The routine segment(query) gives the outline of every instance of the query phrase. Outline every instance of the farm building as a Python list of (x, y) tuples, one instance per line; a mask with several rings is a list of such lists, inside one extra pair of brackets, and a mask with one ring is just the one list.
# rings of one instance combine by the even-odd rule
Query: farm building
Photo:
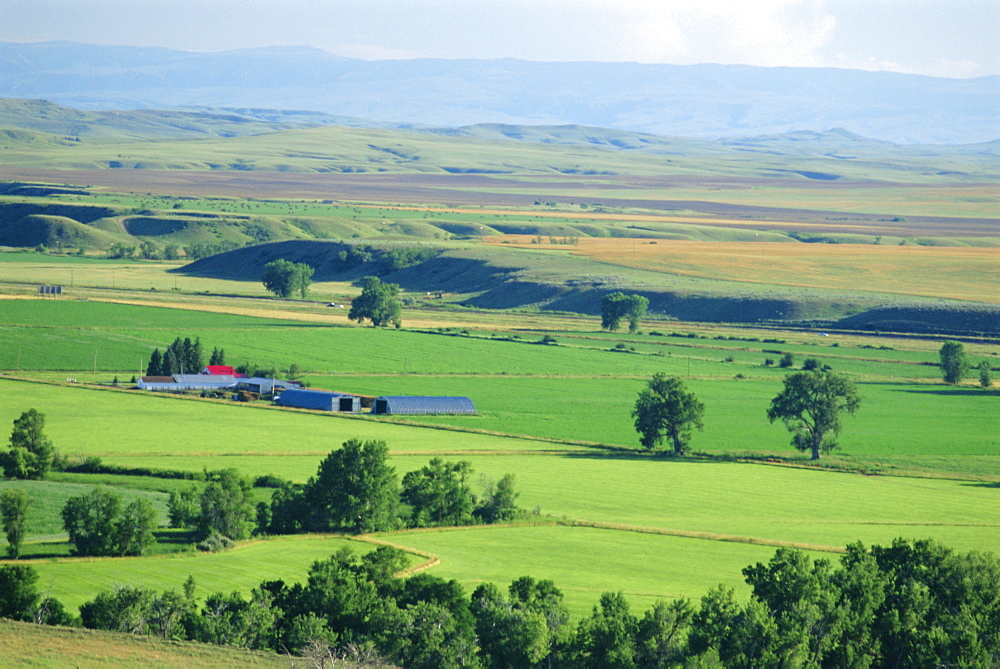
[(137, 388), (145, 390), (161, 390), (168, 386), (173, 386), (174, 380), (172, 376), (144, 376), (137, 380)]
[(219, 375), (240, 376), (242, 375), (237, 374), (235, 370), (232, 366), (222, 365), (210, 365), (203, 368), (199, 373), (203, 375)]
[(290, 389), (296, 389), (300, 387), (299, 382), (278, 380), (270, 378), (252, 377), (247, 378), (237, 378), (236, 390), (244, 390), (263, 395), (273, 395), (276, 389), (279, 392)]
[(347, 394), (324, 391), (291, 388), (285, 391), (274, 401), (280, 406), (320, 410), (336, 412), (346, 412), (355, 413), (360, 411), (360, 398)]
[(475, 414), (476, 410), (472, 400), (466, 397), (439, 397), (417, 396), (383, 396), (375, 399), (372, 409), (372, 414)]
[(177, 374), (171, 377), (142, 377), (136, 384), (139, 389), (166, 392), (218, 390), (234, 388), (237, 382), (237, 378), (230, 375)]

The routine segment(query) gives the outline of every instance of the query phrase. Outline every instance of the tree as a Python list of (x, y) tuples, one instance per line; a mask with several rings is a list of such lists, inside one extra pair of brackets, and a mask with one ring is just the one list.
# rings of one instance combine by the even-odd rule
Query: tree
[(20, 556), (20, 551), (26, 529), (27, 513), (30, 502), (28, 494), (23, 490), (7, 488), (0, 495), (0, 518), (8, 543), (7, 552), (9, 557), (16, 559)]
[(267, 263), (264, 267), (262, 282), (267, 290), (282, 298), (288, 298), (293, 292), (299, 292), (302, 298), (306, 297), (314, 271), (313, 267), (303, 263), (294, 263), (283, 259), (279, 259)]
[(195, 486), (186, 490), (176, 491), (171, 491), (168, 502), (168, 515), (170, 527), (175, 528), (193, 527), (199, 522), (201, 508), (199, 491)]
[(649, 302), (648, 298), (641, 295), (626, 295), (620, 292), (614, 292), (603, 297), (601, 303), (602, 328), (611, 331), (616, 331), (620, 326), (622, 320), (626, 318), (629, 322), (629, 332), (634, 333), (638, 331), (640, 321), (645, 315)]
[(225, 354), (224, 349), (214, 347), (210, 357), (209, 365), (214, 366), (225, 365)]
[(433, 458), (428, 465), (416, 471), (408, 472), (402, 479), (402, 501), (412, 507), (410, 524), (414, 527), (424, 527), (438, 525), (466, 525), (471, 523), (473, 519), (474, 500), (471, 489), (467, 481), (473, 470), (468, 461), (446, 462), (439, 458)]
[(123, 508), (122, 498), (115, 492), (103, 487), (98, 487), (86, 494), (69, 498), (62, 510), (63, 523), (77, 554), (84, 556), (103, 556), (142, 555), (147, 548), (155, 542), (153, 531), (156, 526), (156, 513), (148, 499), (138, 498)]
[(34, 568), (26, 565), (7, 565), (0, 567), (0, 618), (5, 618), (22, 621), (33, 621), (40, 595), (35, 587), (39, 576)]
[(991, 370), (991, 363), (987, 360), (982, 360), (978, 366), (979, 380), (981, 387), (986, 388), (990, 388), (992, 385)]
[(680, 456), (684, 454), (684, 448), (688, 442), (692, 428), (703, 429), (702, 418), (705, 406), (693, 393), (687, 391), (681, 379), (657, 372), (639, 394), (632, 412), (636, 431), (641, 435), (640, 441), (644, 448), (651, 450), (660, 444), (665, 437), (669, 437), (673, 446), (673, 455)]
[(4, 467), (7, 477), (26, 479), (43, 479), (51, 467), (55, 453), (51, 440), (44, 433), (45, 415), (33, 408), (21, 414), (15, 421), (10, 440), (10, 449), (4, 459)]
[(782, 391), (772, 401), (767, 413), (770, 422), (781, 419), (793, 435), (792, 443), (798, 450), (811, 451), (811, 459), (819, 460), (821, 451), (829, 451), (837, 447), (836, 438), (842, 429), (841, 416), (845, 412), (853, 416), (861, 404), (861, 398), (854, 383), (844, 376), (828, 371), (817, 370), (791, 374), (785, 377)]
[(513, 474), (508, 473), (495, 482), (491, 478), (483, 477), (484, 489), (481, 505), (474, 510), (473, 515), (486, 523), (502, 522), (516, 519), (523, 514), (523, 510), (516, 506), (516, 500), (519, 495), (515, 490), (515, 478)]
[(207, 485), (202, 493), (200, 503), (201, 508), (198, 520), (198, 533), (201, 539), (206, 539), (215, 533), (233, 540), (241, 540), (249, 537), (256, 522), (256, 508), (252, 500), (252, 482), (233, 468), (222, 471)]
[(639, 622), (631, 612), (628, 602), (622, 593), (605, 592), (601, 596), (599, 604), (594, 606), (591, 615), (580, 622), (574, 644), (575, 658), (574, 666), (599, 668), (608, 667), (627, 668), (636, 666), (636, 640)]
[(306, 499), (312, 514), (311, 523), (312, 529), (322, 531), (338, 530), (361, 533), (394, 529), (398, 524), (397, 511), (400, 494), (398, 478), (393, 467), (388, 464), (389, 452), (385, 441), (365, 441), (352, 439), (343, 443), (341, 448), (331, 452), (320, 465), (316, 476), (307, 483)]
[(954, 341), (946, 341), (939, 350), (940, 364), (943, 380), (949, 384), (959, 384), (968, 370), (968, 363), (965, 356), (964, 347), (960, 342)]
[(161, 354), (158, 348), (155, 348), (151, 355), (150, 360), (147, 366), (146, 376), (164, 376), (163, 371), (163, 363)]
[(399, 297), (400, 289), (399, 284), (389, 283), (384, 283), (376, 277), (366, 277), (363, 284), (362, 291), (358, 298), (354, 299), (348, 315), (348, 319), (362, 323), (366, 318), (370, 320), (373, 326), (378, 327), (392, 323), (397, 328), (401, 327), (401, 305)]

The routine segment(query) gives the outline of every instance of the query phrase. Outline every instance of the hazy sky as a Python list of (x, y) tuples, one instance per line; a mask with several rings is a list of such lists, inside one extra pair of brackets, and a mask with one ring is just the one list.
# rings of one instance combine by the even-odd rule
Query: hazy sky
[(961, 77), (1000, 74), (1000, 0), (0, 0), (0, 40), (24, 42), (69, 40), (88, 43), (167, 47), (195, 51), (217, 51), (260, 46), (313, 46), (344, 56), (368, 59), (403, 58), (512, 58), (547, 61), (625, 61), (686, 64), (707, 62), (795, 66), (827, 66)]

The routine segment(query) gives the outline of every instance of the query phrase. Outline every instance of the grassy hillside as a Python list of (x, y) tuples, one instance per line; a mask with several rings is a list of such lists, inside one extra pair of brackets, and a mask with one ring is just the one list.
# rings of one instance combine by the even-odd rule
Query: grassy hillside
[(28, 667), (50, 667), (71, 666), (83, 669), (103, 667), (133, 667), (137, 665), (167, 669), (181, 666), (190, 667), (223, 668), (232, 667), (292, 668), (300, 665), (301, 660), (269, 653), (242, 650), (230, 647), (218, 647), (199, 643), (168, 641), (152, 637), (70, 628), (42, 626), (0, 619), (0, 647), (4, 654), (4, 662), (11, 666)]

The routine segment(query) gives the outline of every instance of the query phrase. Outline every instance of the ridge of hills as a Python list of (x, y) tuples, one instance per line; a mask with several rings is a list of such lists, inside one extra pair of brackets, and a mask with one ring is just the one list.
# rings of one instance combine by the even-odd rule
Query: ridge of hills
[(0, 42), (0, 97), (41, 98), (86, 109), (184, 107), (308, 109), (344, 117), (364, 118), (375, 124), (451, 127), (488, 123), (516, 125), (584, 125), (677, 136), (706, 137), (749, 136), (841, 127), (864, 136), (904, 143), (976, 143), (1000, 138), (1000, 76), (959, 80), (893, 73), (817, 68), (791, 68), (724, 65), (656, 65), (629, 63), (544, 63), (509, 59), (365, 61), (340, 57), (318, 49), (298, 47), (264, 48), (212, 53), (60, 42), (20, 43)]
[(743, 138), (678, 138), (617, 129), (576, 125), (538, 126), (483, 124), (457, 128), (365, 127), (359, 121), (319, 113), (256, 109), (82, 111), (39, 100), (0, 99), (0, 155), (8, 165), (44, 169), (102, 169), (109, 168), (338, 173), (387, 172), (474, 174), (548, 173), (553, 174), (703, 174), (832, 180), (846, 179), (904, 181), (933, 179), (990, 180), (1000, 179), (1000, 141), (966, 145), (903, 145), (863, 137), (842, 128)]

